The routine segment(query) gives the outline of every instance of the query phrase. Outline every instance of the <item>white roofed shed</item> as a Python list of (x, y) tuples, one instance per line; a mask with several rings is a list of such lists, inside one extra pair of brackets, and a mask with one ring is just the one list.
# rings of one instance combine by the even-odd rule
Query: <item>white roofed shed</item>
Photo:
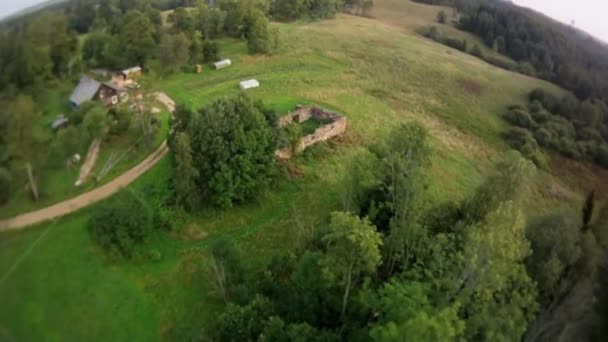
[(250, 79), (252, 80), (241, 81), (239, 85), (241, 90), (245, 90), (259, 87), (259, 83), (257, 80), (253, 79)]
[(215, 68), (218, 69), (224, 68), (230, 66), (231, 64), (231, 60), (229, 59), (225, 59), (214, 63)]

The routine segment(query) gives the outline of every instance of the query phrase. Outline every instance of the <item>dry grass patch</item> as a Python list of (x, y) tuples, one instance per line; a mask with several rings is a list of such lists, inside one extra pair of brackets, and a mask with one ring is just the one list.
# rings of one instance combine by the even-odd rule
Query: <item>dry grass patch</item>
[(461, 78), (457, 80), (458, 85), (465, 91), (468, 93), (478, 96), (482, 94), (483, 90), (482, 86), (478, 83), (470, 79), (465, 78)]

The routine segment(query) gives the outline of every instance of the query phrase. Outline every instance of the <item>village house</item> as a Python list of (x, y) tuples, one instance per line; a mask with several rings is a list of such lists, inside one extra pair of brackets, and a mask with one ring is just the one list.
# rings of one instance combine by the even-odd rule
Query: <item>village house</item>
[(87, 76), (82, 76), (79, 83), (70, 97), (69, 101), (71, 108), (76, 108), (84, 102), (91, 101), (100, 101), (107, 106), (118, 104), (119, 100), (126, 95), (126, 89), (119, 85), (113, 82), (100, 82)]

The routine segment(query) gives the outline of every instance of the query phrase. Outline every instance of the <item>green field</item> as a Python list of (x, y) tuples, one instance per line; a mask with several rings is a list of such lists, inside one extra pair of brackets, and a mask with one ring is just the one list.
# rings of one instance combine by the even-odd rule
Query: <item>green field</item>
[[(277, 250), (297, 248), (299, 233), (293, 220), (301, 220), (306, 226), (325, 221), (332, 210), (341, 209), (339, 183), (350, 158), (367, 146), (380, 141), (392, 127), (410, 120), (417, 120), (427, 127), (432, 137), (433, 154), (430, 181), (431, 202), (461, 199), (472, 191), (490, 168), (508, 149), (499, 134), (509, 126), (500, 118), (506, 106), (515, 103), (525, 103), (527, 93), (537, 86), (560, 92), (556, 87), (542, 81), (493, 67), (476, 58), (419, 37), (413, 30), (432, 23), (439, 8), (392, 0), (379, 0), (373, 13), (375, 19), (339, 15), (337, 19), (314, 23), (274, 24), (280, 30), (281, 50), (273, 56), (248, 56), (244, 41), (222, 40), (222, 57), (233, 59), (233, 66), (218, 71), (206, 68), (202, 74), (180, 74), (157, 80), (154, 88), (165, 91), (178, 103), (198, 108), (218, 98), (239, 93), (238, 81), (255, 77), (262, 86), (246, 93), (284, 113), (297, 104), (311, 102), (340, 112), (348, 118), (348, 133), (337, 141), (313, 147), (287, 165), (292, 176), (284, 176), (255, 202), (229, 210), (206, 209), (185, 218), (183, 228), (170, 233), (160, 231), (142, 248), (146, 251), (157, 251), (163, 256), (159, 261), (143, 257), (129, 261), (109, 259), (92, 244), (85, 225), (92, 208), (24, 231), (0, 234), (0, 340), (59, 340), (116, 341), (183, 340), (197, 335), (200, 327), (218, 312), (220, 305), (207, 285), (204, 269), (206, 244), (220, 236), (227, 236), (237, 241), (250, 268), (258, 266)], [(526, 210), (536, 213), (559, 201), (579, 199), (581, 189), (570, 187), (574, 175), (565, 171), (559, 178), (540, 171), (533, 186)], [(170, 176), (170, 162), (166, 158), (132, 185), (156, 206), (164, 190), (163, 181)], [(552, 186), (564, 189), (567, 198), (555, 198), (546, 189)], [(588, 185), (599, 181), (590, 175), (584, 178)], [(581, 165), (578, 172), (587, 172)]]

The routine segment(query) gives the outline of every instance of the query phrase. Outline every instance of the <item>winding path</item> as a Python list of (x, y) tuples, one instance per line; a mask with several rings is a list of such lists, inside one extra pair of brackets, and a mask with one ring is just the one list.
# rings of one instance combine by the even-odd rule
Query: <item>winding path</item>
[(28, 226), (66, 215), (104, 199), (110, 196), (131, 183), (157, 163), (169, 151), (165, 140), (158, 149), (137, 165), (113, 180), (99, 187), (81, 195), (45, 208), (27, 213), (5, 220), (0, 220), (0, 232), (4, 231), (17, 230), (22, 229)]

